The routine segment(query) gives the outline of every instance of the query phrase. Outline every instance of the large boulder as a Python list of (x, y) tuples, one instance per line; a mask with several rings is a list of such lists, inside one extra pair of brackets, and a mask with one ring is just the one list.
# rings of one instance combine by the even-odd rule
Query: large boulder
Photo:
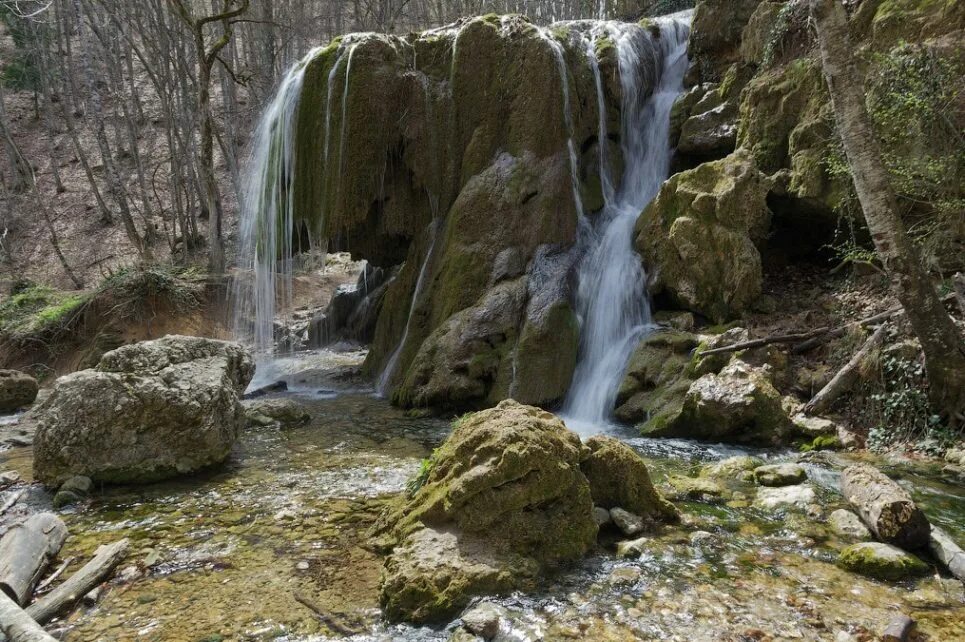
[(682, 407), (683, 399), (693, 380), (690, 365), (692, 361), (691, 353), (699, 344), (698, 338), (690, 333), (673, 330), (661, 330), (648, 335), (641, 340), (630, 359), (617, 396), (616, 417), (627, 423), (642, 423), (653, 417), (679, 413)]
[(842, 551), (838, 558), (838, 564), (847, 570), (877, 579), (893, 581), (926, 574), (929, 570), (929, 566), (917, 557), (894, 546), (879, 542), (863, 542), (849, 546)]
[(592, 514), (591, 487), (579, 466), (589, 453), (580, 438), (549, 412), (508, 400), (495, 407), (457, 420), (450, 438), (434, 453), (424, 478), (382, 516), (374, 529), (376, 546), (393, 551), (387, 559), (381, 587), (381, 601), (389, 618), (424, 622), (448, 618), (480, 593), (500, 592), (529, 586), (538, 571), (551, 569), (584, 555), (594, 544), (598, 528)]
[(105, 354), (96, 367), (58, 378), (51, 395), (37, 408), (38, 427), (34, 444), (34, 475), (47, 486), (56, 486), (72, 476), (83, 475), (97, 482), (129, 483), (150, 482), (200, 469), (224, 461), (245, 423), (245, 412), (239, 400), (255, 372), (251, 355), (238, 344), (195, 337), (168, 336), (161, 339), (125, 346)]
[(741, 59), (741, 40), (744, 29), (761, 0), (704, 0), (697, 4), (692, 21), (692, 33), (689, 44), (689, 53), (701, 81), (714, 81), (720, 79), (728, 65)]
[(692, 383), (685, 396), (680, 412), (661, 415), (650, 420), (642, 428), (643, 434), (649, 436), (694, 438), (704, 440), (740, 443), (779, 444), (793, 432), (793, 425), (782, 405), (782, 397), (769, 380), (768, 371), (735, 359), (718, 374), (706, 374)]
[(645, 461), (629, 446), (615, 438), (604, 436), (595, 436), (585, 442), (591, 453), (581, 462), (581, 469), (588, 480), (594, 505), (608, 509), (623, 509), (650, 522), (675, 522), (679, 520), (679, 513), (673, 505), (662, 497), (654, 487)]
[(694, 169), (676, 174), (665, 182), (656, 198), (643, 212), (637, 222), (635, 232), (635, 246), (647, 266), (650, 277), (649, 288), (652, 294), (664, 293), (679, 307), (702, 314), (718, 322), (723, 322), (748, 310), (762, 291), (762, 263), (758, 247), (766, 238), (771, 218), (766, 199), (771, 184), (742, 150), (723, 159), (703, 164)]
[(32, 377), (22, 372), (14, 370), (0, 370), (0, 412), (11, 412), (34, 403), (39, 391), (38, 382)]

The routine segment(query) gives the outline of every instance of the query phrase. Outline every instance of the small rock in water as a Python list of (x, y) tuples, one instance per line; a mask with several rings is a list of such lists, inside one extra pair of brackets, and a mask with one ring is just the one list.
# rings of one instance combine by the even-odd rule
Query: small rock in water
[(830, 514), (828, 522), (832, 532), (840, 536), (862, 541), (871, 540), (871, 533), (858, 516), (854, 513), (845, 509), (839, 509), (834, 511)]
[(594, 506), (593, 511), (593, 518), (599, 527), (602, 527), (612, 523), (612, 519), (608, 510), (601, 507)]
[(646, 536), (637, 539), (622, 541), (617, 544), (616, 555), (620, 558), (639, 558), (646, 549), (649, 540)]
[(882, 642), (907, 642), (914, 631), (916, 622), (906, 615), (900, 615), (893, 620), (885, 629), (881, 638)]
[(616, 507), (609, 510), (611, 519), (623, 533), (629, 536), (637, 534), (643, 531), (645, 527), (644, 519), (639, 516), (629, 512), (621, 508)]
[(91, 479), (85, 476), (73, 476), (66, 480), (55, 495), (53, 499), (53, 507), (60, 508), (83, 501), (89, 494), (93, 486)]
[(503, 607), (490, 602), (482, 602), (468, 610), (461, 616), (463, 627), (470, 632), (487, 640), (491, 640), (499, 634), (501, 621), (508, 618), (508, 611)]
[(690, 535), (690, 541), (692, 545), (697, 546), (706, 543), (708, 543), (714, 539), (714, 535), (712, 533), (705, 531), (696, 531)]
[(288, 385), (286, 381), (281, 380), (257, 389), (251, 392), (247, 393), (242, 397), (245, 399), (252, 399), (261, 397), (273, 393), (288, 391)]
[(300, 561), (296, 564), (296, 569), (300, 571), (305, 571), (309, 570), (310, 566), (309, 562), (304, 560)]
[(641, 569), (634, 567), (618, 567), (611, 572), (608, 578), (608, 582), (612, 585), (621, 585), (634, 584), (640, 579), (641, 573)]
[(790, 507), (804, 509), (810, 504), (816, 501), (816, 495), (813, 489), (806, 485), (801, 485), (772, 488), (761, 488), (754, 503), (756, 507), (769, 510), (775, 510)]
[(156, 566), (161, 560), (161, 556), (159, 552), (155, 549), (148, 549), (145, 557), (143, 561), (143, 566), (146, 568), (150, 568)]
[(123, 568), (116, 576), (118, 582), (123, 583), (130, 583), (140, 578), (142, 574), (140, 570), (134, 565)]
[(838, 564), (844, 569), (877, 579), (893, 581), (924, 574), (929, 570), (927, 565), (917, 557), (894, 546), (879, 542), (865, 542), (852, 545), (843, 550), (838, 559)]
[(5, 488), (16, 483), (20, 481), (21, 477), (19, 473), (11, 470), (0, 473), (0, 489)]
[(774, 487), (789, 486), (799, 484), (805, 481), (807, 476), (804, 468), (797, 464), (786, 463), (782, 464), (777, 464), (761, 466), (757, 468), (753, 471), (755, 481), (762, 486)]

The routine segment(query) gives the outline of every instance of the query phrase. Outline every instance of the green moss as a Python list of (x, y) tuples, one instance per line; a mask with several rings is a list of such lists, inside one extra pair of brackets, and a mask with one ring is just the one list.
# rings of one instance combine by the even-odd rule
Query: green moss
[(91, 293), (63, 292), (44, 286), (31, 286), (0, 303), (0, 335), (16, 342), (26, 341), (31, 337), (42, 339), (51, 333), (66, 328), (91, 299)]
[(928, 565), (915, 556), (892, 546), (875, 542), (864, 542), (849, 546), (842, 551), (838, 558), (838, 565), (847, 570), (881, 580), (894, 581), (925, 574), (929, 571)]
[(800, 452), (805, 452), (825, 450), (838, 450), (843, 446), (837, 436), (833, 435), (822, 435), (815, 438), (812, 442), (804, 444), (800, 447)]

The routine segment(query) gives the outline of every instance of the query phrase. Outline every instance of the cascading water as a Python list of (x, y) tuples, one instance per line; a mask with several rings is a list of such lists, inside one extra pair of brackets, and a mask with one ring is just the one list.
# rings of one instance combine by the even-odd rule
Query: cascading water
[[(576, 302), (582, 323), (580, 357), (562, 413), (570, 426), (582, 432), (597, 432), (607, 423), (633, 345), (651, 325), (651, 315), (645, 288), (646, 277), (639, 259), (632, 247), (632, 235), (635, 222), (643, 208), (651, 201), (668, 175), (672, 151), (669, 145), (669, 116), (673, 103), (683, 88), (683, 78), (688, 65), (686, 54), (688, 28), (684, 14), (661, 19), (658, 37), (637, 26), (606, 22), (605, 31), (617, 47), (622, 94), (622, 144), (625, 167), (619, 189), (606, 189), (613, 184), (605, 156), (601, 156), (600, 168), (605, 204), (594, 225), (585, 256), (579, 269)], [(653, 93), (647, 99), (647, 90), (653, 85), (640, 72), (652, 68), (659, 72)], [(606, 141), (605, 118), (601, 118), (599, 141)], [(603, 106), (602, 86), (597, 82), (599, 101)]]

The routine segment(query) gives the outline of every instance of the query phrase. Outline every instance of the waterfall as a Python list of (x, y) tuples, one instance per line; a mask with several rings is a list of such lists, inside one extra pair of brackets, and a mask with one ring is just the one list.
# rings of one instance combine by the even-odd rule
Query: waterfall
[[(580, 357), (562, 413), (572, 427), (583, 432), (595, 432), (608, 422), (629, 356), (637, 341), (653, 325), (646, 290), (646, 275), (632, 244), (633, 227), (642, 210), (653, 198), (668, 175), (672, 152), (669, 145), (669, 116), (673, 103), (683, 88), (683, 78), (688, 65), (686, 54), (688, 29), (685, 16), (679, 14), (660, 20), (658, 37), (637, 26), (605, 23), (606, 35), (613, 39), (617, 49), (622, 93), (622, 145), (625, 167), (618, 189), (607, 189), (609, 178), (605, 155), (601, 156), (601, 180), (604, 187), (604, 207), (597, 217), (578, 274), (576, 305), (582, 322)], [(599, 139), (601, 147), (606, 145), (605, 117), (601, 115)], [(597, 82), (598, 103), (604, 105), (601, 83)], [(655, 69), (657, 78), (648, 78), (645, 71)]]

